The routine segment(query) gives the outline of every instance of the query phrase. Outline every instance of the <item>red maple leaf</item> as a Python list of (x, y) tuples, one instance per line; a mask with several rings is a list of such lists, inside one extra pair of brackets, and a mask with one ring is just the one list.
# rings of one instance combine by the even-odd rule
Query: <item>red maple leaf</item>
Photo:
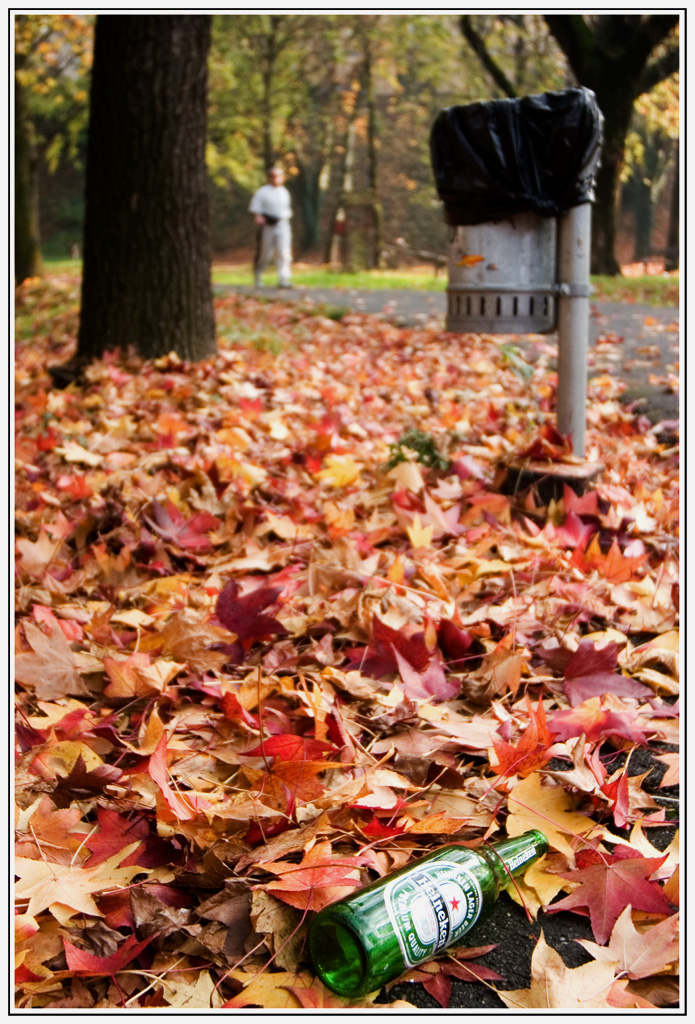
[(371, 624), (371, 638), (367, 647), (354, 648), (347, 652), (351, 667), (358, 668), (365, 674), (378, 678), (396, 672), (400, 675), (405, 695), (414, 698), (435, 698), (441, 700), (453, 699), (460, 691), (460, 680), (446, 676), (439, 652), (428, 647), (424, 630), (414, 625), (407, 625), (400, 629), (394, 629), (374, 614)]
[(620, 696), (628, 696), (642, 698), (651, 695), (651, 690), (638, 682), (616, 672), (618, 654), (622, 645), (618, 643), (610, 643), (600, 649), (590, 640), (582, 640), (577, 651), (572, 654), (567, 661), (564, 674), (565, 678), (564, 691), (573, 707), (592, 697), (610, 693)]
[(220, 703), (220, 707), (226, 719), (230, 721), (239, 720), (256, 728), (258, 727), (258, 718), (249, 712), (242, 706), (234, 692), (230, 690), (225, 693), (221, 698)]
[[(116, 853), (136, 841), (149, 837), (149, 827), (146, 821), (139, 817), (131, 819), (122, 816), (116, 811), (105, 808), (97, 808), (97, 819), (101, 830), (89, 836), (85, 841), (85, 847), (91, 851), (90, 867), (107, 860)], [(126, 860), (121, 862), (121, 866), (127, 866), (138, 863), (138, 855), (144, 848), (142, 843)]]
[(394, 652), (404, 692), (408, 697), (423, 699), (433, 698), (444, 701), (453, 699), (458, 696), (461, 689), (461, 682), (457, 677), (451, 676), (447, 678), (439, 656), (435, 655), (423, 671), (419, 671), (411, 665), (407, 659), (403, 657), (398, 649), (394, 648)]
[(590, 535), (594, 532), (594, 527), (584, 523), (574, 512), (568, 512), (562, 526), (555, 526), (549, 525), (548, 531), (552, 542), (564, 548), (575, 549), (579, 547), (584, 548)]
[(277, 757), (283, 761), (302, 761), (313, 760), (323, 757), (326, 751), (335, 749), (330, 743), (292, 734), (278, 734), (263, 740), (260, 745), (244, 752), (244, 756), (258, 756), (262, 755)]
[(408, 972), (406, 980), (422, 983), (425, 990), (444, 1008), (449, 1007), (452, 987), (451, 978), (469, 982), (502, 980), (501, 976), (490, 968), (477, 963), (465, 964), (458, 961), (464, 959), (468, 960), (486, 954), (497, 947), (493, 944), (484, 947), (450, 950), (447, 959), (437, 962), (430, 962)]
[(287, 632), (280, 622), (270, 614), (265, 614), (263, 610), (276, 604), (283, 587), (264, 583), (249, 592), (242, 594), (237, 580), (231, 579), (226, 583), (217, 600), (216, 611), (217, 617), (224, 627), (235, 633), (240, 641), (264, 639), (273, 635), (283, 634)]
[(451, 666), (458, 665), (461, 669), (469, 656), (468, 652), (474, 641), (473, 636), (468, 632), (459, 628), (452, 620), (442, 619), (437, 626), (437, 639), (439, 647), (447, 664)]
[(526, 458), (537, 460), (561, 461), (565, 457), (573, 452), (571, 438), (563, 436), (557, 429), (550, 424), (544, 424), (531, 444), (525, 449), (518, 453), (518, 458)]
[(138, 942), (134, 936), (130, 935), (115, 953), (105, 957), (99, 957), (70, 943), (64, 936), (63, 940), (68, 969), (79, 977), (90, 977), (113, 976), (120, 971), (137, 956), (155, 937), (159, 933), (155, 933)]
[(567, 514), (572, 513), (579, 515), (598, 516), (598, 494), (595, 490), (587, 491), (585, 494), (579, 495), (565, 482), (563, 490), (563, 503)]
[(491, 768), (497, 775), (511, 775), (515, 774), (525, 777), (543, 765), (549, 758), (548, 748), (552, 745), (553, 740), (547, 725), (542, 699), (539, 699), (535, 714), (528, 699), (530, 723), (518, 743), (513, 745), (502, 740), (493, 740), (493, 746), (500, 762)]
[(152, 506), (153, 519), (143, 516), (145, 520), (160, 537), (184, 550), (193, 551), (209, 551), (213, 546), (206, 532), (220, 526), (220, 520), (207, 511), (199, 511), (187, 520), (177, 507), (170, 499), (165, 507), (154, 499)]
[(614, 712), (603, 708), (599, 698), (593, 698), (572, 709), (555, 714), (550, 721), (550, 730), (553, 735), (563, 741), (569, 738), (584, 735), (588, 741), (595, 742), (610, 736), (617, 736), (642, 745), (647, 745), (648, 739), (646, 735), (637, 725), (638, 713), (633, 711)]
[(577, 870), (565, 873), (559, 872), (561, 877), (580, 884), (570, 895), (544, 909), (547, 913), (578, 909), (588, 911), (596, 941), (602, 945), (608, 941), (615, 923), (628, 904), (634, 909), (660, 914), (671, 914), (671, 908), (657, 884), (647, 879), (666, 861), (666, 855), (654, 858), (645, 858), (638, 855), (630, 848), (617, 846), (613, 854), (602, 854), (595, 850), (586, 850), (576, 854)]

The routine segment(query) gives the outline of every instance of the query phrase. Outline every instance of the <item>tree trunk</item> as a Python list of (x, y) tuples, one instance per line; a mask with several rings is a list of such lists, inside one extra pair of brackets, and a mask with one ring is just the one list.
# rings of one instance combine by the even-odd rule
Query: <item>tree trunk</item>
[(651, 243), (654, 219), (654, 209), (651, 185), (640, 175), (633, 184), (633, 208), (635, 220), (635, 234), (633, 256), (635, 262), (645, 261), (651, 253), (652, 243)]
[(620, 169), (614, 155), (609, 154), (604, 148), (601, 164), (596, 176), (595, 189), (595, 200), (592, 211), (591, 268), (591, 274), (608, 275), (619, 275), (621, 271), (615, 252), (615, 217)]
[(301, 211), (302, 234), (300, 245), (300, 252), (305, 253), (313, 250), (318, 246), (320, 235), (320, 221), (324, 196), (320, 186), (321, 169), (312, 166), (306, 167), (299, 163), (298, 172), (294, 181), (294, 189), (297, 195), (299, 207)]
[(667, 240), (667, 253), (665, 263), (665, 271), (676, 271), (679, 267), (679, 193), (679, 153), (676, 149), (676, 163), (672, 190), (670, 212)]
[(185, 360), (201, 360), (216, 351), (210, 273), (210, 239), (206, 167), (205, 163), (207, 60), (210, 38), (209, 15), (99, 15), (96, 23), (87, 155), (82, 302), (78, 343), (78, 358), (98, 357), (107, 350), (133, 347), (148, 359), (174, 351)]
[(593, 90), (605, 120), (601, 163), (596, 180), (596, 196), (592, 220), (592, 273), (615, 275), (621, 272), (615, 254), (615, 213), (626, 138), (635, 99), (678, 68), (678, 47), (669, 47), (660, 57), (650, 60), (650, 56), (678, 23), (678, 15), (637, 15), (630, 14), (598, 16), (590, 23), (583, 14), (543, 15), (550, 30), (564, 52), (579, 83)]
[(347, 123), (343, 147), (343, 158), (341, 172), (341, 185), (339, 201), (329, 227), (328, 238), (325, 255), (325, 263), (340, 264), (346, 270), (352, 270), (349, 238), (347, 234), (347, 219), (346, 202), (354, 189), (354, 166), (356, 143), (356, 104)]
[(270, 31), (264, 39), (264, 50), (261, 63), (262, 91), (261, 105), (262, 127), (262, 145), (264, 163), (266, 174), (275, 163), (275, 150), (273, 142), (273, 97), (275, 69), (278, 53), (278, 42), (277, 38), (281, 15), (270, 15)]
[(369, 254), (369, 269), (379, 267), (382, 262), (383, 239), (382, 214), (382, 208), (378, 196), (377, 122), (374, 91), (372, 55), (368, 45), (365, 51), (365, 92), (367, 107), (367, 145), (368, 179), (369, 188), (373, 196), (373, 217), (374, 229), (371, 250)]
[(38, 206), (38, 172), (37, 159), (32, 143), (23, 87), (15, 75), (15, 175), (14, 208), (15, 215), (14, 262), (15, 283), (20, 284), (26, 279), (43, 275), (43, 268), (40, 244)]

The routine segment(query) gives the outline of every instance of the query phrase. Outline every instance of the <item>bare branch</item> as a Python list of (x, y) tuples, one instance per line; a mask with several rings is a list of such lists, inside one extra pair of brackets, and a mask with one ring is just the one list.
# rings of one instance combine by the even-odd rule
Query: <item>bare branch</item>
[(514, 98), (518, 97), (518, 92), (488, 51), (485, 41), (475, 29), (469, 15), (461, 15), (459, 23), (462, 34), (473, 50), (484, 68), (507, 97)]

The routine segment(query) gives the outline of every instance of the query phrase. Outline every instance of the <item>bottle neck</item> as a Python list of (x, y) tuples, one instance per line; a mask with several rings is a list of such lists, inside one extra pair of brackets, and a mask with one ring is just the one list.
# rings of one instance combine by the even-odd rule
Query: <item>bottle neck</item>
[(510, 884), (512, 878), (523, 874), (530, 865), (546, 853), (548, 849), (548, 840), (539, 830), (532, 830), (515, 837), (495, 842), (479, 848), (479, 852), (487, 859), (492, 868), (500, 887)]

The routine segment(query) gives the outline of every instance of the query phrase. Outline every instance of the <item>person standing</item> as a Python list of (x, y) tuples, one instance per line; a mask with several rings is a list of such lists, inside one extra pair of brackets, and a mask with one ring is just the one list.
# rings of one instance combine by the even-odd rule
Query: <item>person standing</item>
[(278, 288), (291, 288), (291, 229), (290, 220), (292, 215), (290, 194), (284, 184), (284, 173), (281, 167), (273, 166), (268, 172), (268, 182), (257, 190), (252, 198), (249, 208), (258, 227), (257, 246), (254, 264), (254, 279), (256, 287), (260, 287), (263, 272), (275, 255), (278, 274)]

